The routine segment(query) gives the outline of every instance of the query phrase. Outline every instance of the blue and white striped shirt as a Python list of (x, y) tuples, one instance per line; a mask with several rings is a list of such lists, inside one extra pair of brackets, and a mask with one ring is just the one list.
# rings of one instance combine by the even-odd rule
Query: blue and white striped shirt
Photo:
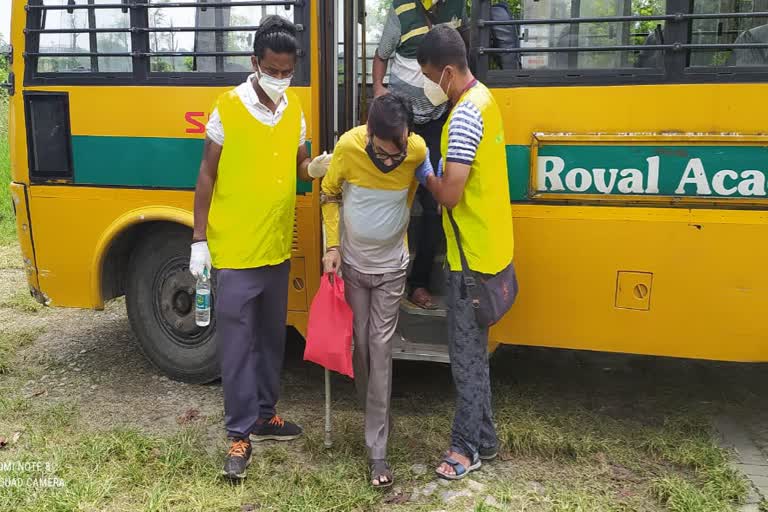
[(450, 120), (448, 131), (448, 147), (445, 162), (454, 162), (471, 166), (475, 158), (478, 147), (483, 136), (484, 125), (481, 112), (473, 103), (467, 100), (457, 106)]

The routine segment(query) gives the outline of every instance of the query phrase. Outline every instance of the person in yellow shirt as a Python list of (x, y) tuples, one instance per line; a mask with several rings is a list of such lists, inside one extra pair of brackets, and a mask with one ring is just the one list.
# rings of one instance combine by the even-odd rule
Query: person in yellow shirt
[(253, 74), (240, 86), (221, 95), (207, 125), (204, 149), (194, 200), (194, 228), (189, 271), (196, 277), (217, 268), (215, 312), (224, 397), (225, 425), (231, 444), (226, 456), (223, 475), (231, 479), (245, 478), (252, 451), (251, 440), (293, 440), (302, 434), (300, 427), (279, 417), (276, 412), (285, 343), (289, 265), (293, 228), (297, 177), (306, 181), (323, 176), (330, 159), (325, 155), (310, 161), (305, 144), (306, 124), (298, 97), (288, 90), (294, 71), (298, 47), (295, 26), (281, 16), (271, 16), (264, 18), (254, 37)]
[(409, 258), (406, 234), (410, 217), (410, 207), (418, 185), (414, 175), (433, 172), (427, 147), (421, 136), (414, 133), (412, 106), (409, 99), (392, 93), (375, 99), (370, 106), (367, 124), (353, 129), (343, 135), (336, 145), (328, 172), (322, 183), (322, 210), (328, 248), (323, 260), (325, 272), (336, 272), (341, 269), (345, 284), (346, 299), (353, 311), (354, 366), (355, 384), (365, 409), (365, 438), (368, 451), (372, 486), (387, 487), (393, 484), (393, 475), (386, 460), (390, 421), (390, 403), (392, 380), (392, 339), (397, 325), (400, 302), (404, 292)]
[[(424, 94), (435, 104), (449, 103), (452, 107), (442, 135), (443, 163), (436, 174), (423, 175), (421, 180), (443, 207), (443, 226), (447, 242), (449, 306), (448, 325), (450, 361), (457, 397), (450, 449), (436, 470), (439, 476), (448, 479), (460, 479), (481, 466), (481, 459), (494, 459), (497, 453), (497, 441), (491, 405), (491, 390), (488, 361), (488, 327), (478, 324), (472, 298), (466, 289), (473, 284), (464, 278), (458, 242), (464, 250), (469, 271), (493, 276), (511, 267), (511, 289), (518, 290), (512, 264), (514, 244), (504, 131), (501, 112), (489, 90), (475, 79), (468, 67), (465, 44), (458, 32), (447, 26), (435, 27), (426, 35), (417, 53), (417, 59), (425, 77)], [(457, 224), (458, 240), (451, 221), (450, 214)]]

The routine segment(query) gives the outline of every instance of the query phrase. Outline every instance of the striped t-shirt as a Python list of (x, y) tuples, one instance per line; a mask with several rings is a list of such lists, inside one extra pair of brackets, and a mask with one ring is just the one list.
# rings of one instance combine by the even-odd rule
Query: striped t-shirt
[(446, 162), (454, 162), (471, 166), (475, 158), (478, 147), (483, 136), (484, 125), (481, 111), (470, 101), (466, 100), (458, 104), (450, 120), (448, 131), (448, 147), (446, 157)]

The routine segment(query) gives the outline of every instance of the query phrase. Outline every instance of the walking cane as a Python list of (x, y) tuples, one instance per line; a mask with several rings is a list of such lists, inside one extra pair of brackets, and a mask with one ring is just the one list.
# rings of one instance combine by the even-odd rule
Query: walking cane
[(331, 384), (330, 371), (326, 369), (324, 370), (325, 378), (325, 433), (324, 446), (327, 448), (331, 448), (333, 443), (331, 436)]
[[(332, 430), (331, 415), (331, 375), (329, 369), (324, 369), (325, 393), (325, 427), (324, 446), (327, 448), (331, 448), (333, 444), (331, 434)], [(327, 246), (325, 226), (321, 223), (322, 227), (322, 235), (323, 241), (322, 245), (323, 249), (323, 254), (325, 254)]]

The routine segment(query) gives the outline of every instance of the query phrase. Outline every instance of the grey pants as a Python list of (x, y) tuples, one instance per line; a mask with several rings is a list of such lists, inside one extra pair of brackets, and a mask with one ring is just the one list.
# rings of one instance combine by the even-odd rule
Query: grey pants
[(284, 357), (286, 330), (288, 283), (290, 260), (279, 265), (237, 270), (223, 269), (218, 271), (215, 308), (225, 411), (225, 424), (229, 438), (247, 438), (259, 419), (269, 419), (274, 416), (280, 388), (280, 378)]
[(452, 374), (456, 391), (456, 408), (452, 432), (451, 449), (470, 458), (481, 448), (493, 448), (497, 447), (497, 438), (494, 425), (491, 404), (491, 391), (488, 358), (488, 329), (478, 326), (470, 298), (462, 298), (462, 286), (461, 272), (448, 272), (449, 306), (448, 322), (449, 352)]
[(392, 339), (398, 322), (400, 301), (403, 296), (406, 278), (406, 271), (381, 274), (364, 274), (355, 270), (348, 265), (344, 265), (342, 270), (345, 283), (346, 299), (354, 313), (353, 333), (354, 343), (353, 362), (356, 386), (359, 397), (365, 408), (365, 439), (370, 459), (386, 459), (390, 422), (390, 403), (392, 384)]

